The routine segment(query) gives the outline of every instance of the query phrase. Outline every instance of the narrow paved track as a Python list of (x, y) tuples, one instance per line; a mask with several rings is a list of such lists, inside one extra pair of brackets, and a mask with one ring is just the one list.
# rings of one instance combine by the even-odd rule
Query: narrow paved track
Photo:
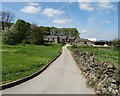
[(62, 50), (63, 50), (61, 56), (52, 63), (46, 70), (36, 77), (26, 82), (11, 88), (3, 90), (3, 94), (94, 94), (94, 91), (86, 86), (86, 79), (84, 78), (72, 57), (69, 50), (67, 48), (68, 45), (67, 45), (65, 46), (64, 46)]

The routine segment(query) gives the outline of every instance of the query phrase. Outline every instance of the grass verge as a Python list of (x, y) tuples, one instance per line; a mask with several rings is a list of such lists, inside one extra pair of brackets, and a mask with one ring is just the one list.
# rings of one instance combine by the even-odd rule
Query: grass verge
[(80, 46), (76, 47), (75, 45), (75, 47), (71, 46), (72, 47), (68, 47), (71, 51), (76, 50), (76, 49), (81, 52), (85, 52), (94, 53), (95, 57), (98, 61), (99, 62), (101, 63), (106, 60), (116, 65), (116, 67), (119, 67), (120, 65), (119, 56), (118, 55), (120, 54), (118, 54), (120, 50), (119, 48), (113, 47), (96, 47), (84, 46)]
[(37, 45), (27, 44), (24, 46), (20, 44), (21, 45), (13, 45), (15, 46), (8, 45), (4, 45), (3, 43), (2, 48), (2, 82), (3, 84), (19, 79), (27, 76), (34, 73), (35, 72), (36, 72), (42, 68), (49, 62), (53, 60), (57, 55), (58, 57), (58, 53), (59, 55), (61, 51), (61, 45), (59, 44), (55, 44), (41, 45)]

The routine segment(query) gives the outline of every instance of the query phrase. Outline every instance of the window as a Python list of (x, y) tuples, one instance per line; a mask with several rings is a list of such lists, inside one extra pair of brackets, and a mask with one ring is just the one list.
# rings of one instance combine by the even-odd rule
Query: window
[(53, 41), (54, 43), (54, 39), (53, 37)]
[(85, 42), (84, 40), (84, 44), (87, 44), (86, 40)]

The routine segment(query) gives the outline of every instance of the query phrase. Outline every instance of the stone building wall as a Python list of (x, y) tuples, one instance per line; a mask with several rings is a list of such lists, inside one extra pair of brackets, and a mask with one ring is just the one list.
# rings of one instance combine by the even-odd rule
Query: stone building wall
[(77, 42), (76, 45), (79, 46), (92, 46), (92, 42), (87, 42), (87, 40), (85, 44), (85, 42)]

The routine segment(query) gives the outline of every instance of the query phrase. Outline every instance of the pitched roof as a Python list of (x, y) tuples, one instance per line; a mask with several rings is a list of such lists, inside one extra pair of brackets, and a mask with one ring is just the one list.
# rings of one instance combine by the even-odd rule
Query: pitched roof
[(90, 40), (82, 38), (76, 38), (76, 41), (81, 42), (92, 42)]
[(66, 39), (66, 36), (59, 36), (60, 39)]
[(59, 36), (48, 35), (49, 36), (44, 36), (44, 38), (57, 38)]
[(75, 37), (69, 37), (69, 39), (75, 39)]

